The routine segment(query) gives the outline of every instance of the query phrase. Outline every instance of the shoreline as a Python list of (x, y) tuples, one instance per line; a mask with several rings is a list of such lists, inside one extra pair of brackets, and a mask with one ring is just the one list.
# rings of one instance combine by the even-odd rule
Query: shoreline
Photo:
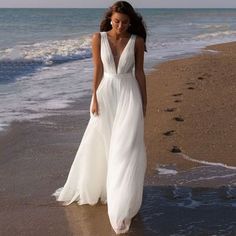
[[(221, 178), (214, 178), (217, 169), (206, 169), (204, 164), (184, 159), (180, 154), (170, 152), (174, 144), (181, 149), (182, 153), (195, 160), (226, 164), (230, 166), (236, 166), (235, 153), (235, 116), (236, 111), (235, 102), (235, 86), (236, 70), (234, 66), (236, 62), (236, 42), (207, 46), (211, 50), (219, 50), (223, 52), (211, 53), (203, 50), (200, 54), (185, 58), (171, 60), (158, 65), (153, 72), (147, 75), (148, 106), (145, 121), (145, 142), (147, 150), (148, 167), (145, 181), (144, 196), (145, 200), (139, 215), (134, 219), (131, 235), (143, 235), (149, 232), (145, 225), (152, 213), (154, 219), (161, 206), (166, 206), (161, 214), (168, 215), (172, 205), (168, 205), (169, 201), (173, 202), (175, 192), (180, 190), (174, 185), (178, 185), (184, 180), (183, 188), (190, 186), (194, 189), (195, 193), (221, 191), (224, 186), (230, 183), (235, 184), (234, 170), (224, 170)], [(94, 235), (98, 230), (103, 235), (114, 235), (110, 227), (107, 215), (107, 207), (99, 204), (95, 207), (72, 205), (66, 208), (60, 207), (51, 194), (64, 183), (85, 129), (89, 118), (89, 105), (90, 97), (89, 95), (73, 103), (63, 110), (63, 115), (52, 115), (30, 121), (13, 121), (5, 133), (0, 135), (0, 185), (1, 208), (0, 215), (0, 232), (4, 235), (51, 235), (79, 235)], [(178, 215), (177, 210), (174, 218), (167, 220), (166, 224), (156, 226), (154, 222), (152, 227), (158, 227), (164, 231), (167, 223), (178, 224)], [(197, 217), (206, 218), (203, 205)], [(172, 174), (160, 174), (160, 168), (171, 171)], [(224, 210), (224, 201), (217, 212), (221, 214)], [(168, 136), (163, 133), (174, 130)], [(186, 214), (183, 219), (187, 220), (190, 213)], [(164, 194), (164, 198), (160, 200), (160, 193)], [(149, 195), (158, 197), (154, 201)], [(177, 203), (174, 209), (180, 210)], [(150, 209), (150, 205), (159, 207)], [(178, 121), (173, 118), (184, 118)], [(197, 181), (186, 183), (192, 179)], [(231, 216), (235, 215), (232, 209)], [(209, 171), (210, 175), (205, 175)], [(187, 204), (185, 209), (189, 209)], [(88, 222), (88, 218), (93, 220)]]
[[(206, 46), (198, 53), (185, 54), (156, 65), (153, 69), (146, 74), (148, 98), (147, 114), (145, 120), (145, 141), (149, 162), (146, 175), (146, 183), (151, 183), (148, 179), (157, 174), (157, 168), (162, 165), (171, 166), (175, 161), (174, 169), (183, 170), (187, 170), (197, 166), (205, 165), (200, 162), (208, 159), (198, 159), (193, 155), (187, 156), (188, 149), (184, 154), (188, 157), (180, 159), (178, 153), (171, 153), (171, 149), (175, 145), (181, 149), (183, 145), (183, 138), (187, 133), (176, 132), (182, 125), (182, 130), (188, 121), (174, 123), (170, 117), (176, 114), (178, 118), (182, 118), (180, 112), (187, 113), (187, 109), (183, 108), (188, 107), (189, 117), (191, 112), (198, 108), (199, 104), (191, 97), (191, 92), (195, 93), (201, 91), (206, 92), (207, 88), (204, 89), (204, 83), (210, 82), (205, 77), (211, 77), (211, 73), (196, 71), (199, 70), (195, 68), (191, 70), (185, 67), (188, 65), (198, 64), (200, 59), (208, 60), (218, 56), (220, 61), (224, 53), (233, 56), (231, 49), (232, 45), (236, 52), (236, 42), (232, 42)], [(62, 114), (51, 114), (40, 118), (36, 118), (31, 120), (13, 121), (5, 129), (0, 132), (0, 143), (7, 136), (12, 132), (19, 127), (30, 124), (37, 124), (40, 126), (44, 124), (49, 128), (54, 126), (53, 130), (57, 132), (58, 122), (62, 126), (63, 117), (70, 117), (74, 127), (79, 126), (80, 137), (77, 145), (77, 149), (89, 119), (89, 111), (90, 95), (88, 94), (71, 103), (66, 107), (54, 111)], [(233, 158), (228, 158), (225, 165), (236, 165)], [(160, 149), (166, 149), (158, 152), (158, 147), (152, 142), (155, 138), (159, 140), (158, 145), (159, 143)], [(191, 77), (194, 73), (198, 74), (196, 78), (187, 79), (188, 74)], [(83, 117), (80, 124), (73, 117)], [(189, 122), (188, 127), (184, 132), (189, 132), (192, 124)], [(187, 99), (191, 98), (192, 104), (189, 106)], [(174, 107), (174, 110), (169, 112), (164, 110)], [(166, 132), (171, 131), (169, 135), (163, 135), (165, 131), (166, 128)], [(155, 89), (156, 89), (161, 96), (156, 96)], [(163, 77), (168, 73), (168, 81)], [(211, 107), (211, 101), (209, 101), (208, 107)], [(185, 90), (185, 94), (179, 90)], [(155, 117), (158, 121), (157, 123), (154, 121)], [(166, 97), (165, 93), (170, 95)], [(184, 96), (184, 105), (182, 102)], [(188, 161), (185, 159), (194, 159)], [(73, 111), (78, 110), (78, 113)], [(196, 90), (194, 87), (196, 84)], [(154, 124), (154, 130), (152, 126)], [(185, 80), (185, 85), (183, 84)]]

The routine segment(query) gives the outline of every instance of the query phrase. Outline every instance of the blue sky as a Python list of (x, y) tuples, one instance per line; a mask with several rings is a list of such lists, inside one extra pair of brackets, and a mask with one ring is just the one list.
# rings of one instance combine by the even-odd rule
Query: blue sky
[[(106, 0), (85, 0), (87, 1), (81, 0), (0, 0), (0, 8), (7, 7), (21, 7), (23, 8), (28, 7), (45, 8), (43, 7), (65, 8), (69, 8), (69, 7), (73, 8), (94, 7), (101, 7), (105, 8), (113, 4), (116, 1)], [(155, 7), (156, 8), (214, 8), (236, 8), (236, 0), (145, 0), (147, 1), (139, 0), (130, 0), (129, 2), (136, 8), (146, 7), (149, 8)]]

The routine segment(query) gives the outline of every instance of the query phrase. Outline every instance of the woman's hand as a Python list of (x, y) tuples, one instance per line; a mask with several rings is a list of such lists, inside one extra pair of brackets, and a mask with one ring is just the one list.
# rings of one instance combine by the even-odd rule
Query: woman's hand
[(93, 98), (92, 110), (93, 111), (91, 111), (93, 115), (99, 115), (99, 111), (98, 102), (96, 98), (94, 100)]

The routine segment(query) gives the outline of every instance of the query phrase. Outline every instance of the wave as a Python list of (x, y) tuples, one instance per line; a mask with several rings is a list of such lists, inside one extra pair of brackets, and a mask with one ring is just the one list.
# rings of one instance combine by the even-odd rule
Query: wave
[(204, 181), (211, 180), (222, 179), (231, 178), (235, 176), (236, 176), (236, 173), (232, 173), (234, 174), (230, 174), (222, 175), (223, 176), (219, 175), (212, 176), (206, 177), (201, 177), (194, 179), (189, 180), (184, 183), (188, 183), (195, 182)]
[(179, 153), (177, 154), (181, 156), (186, 160), (190, 160), (188, 161), (196, 162), (202, 164), (208, 165), (217, 166), (233, 170), (236, 170), (236, 166), (231, 166), (221, 163), (212, 162), (206, 161), (203, 160), (203, 161), (195, 159), (194, 159), (190, 157), (185, 154), (181, 153)]
[(204, 29), (218, 29), (225, 30), (229, 28), (229, 24), (209, 24), (195, 23), (189, 22), (191, 23), (187, 23), (187, 26), (193, 26), (197, 28)]
[(73, 60), (79, 60), (89, 58), (92, 56), (91, 51), (91, 35), (87, 35), (76, 39), (56, 40), (50, 40), (41, 42), (33, 43), (35, 44), (18, 45), (12, 48), (8, 48), (6, 49), (0, 50), (0, 60), (5, 62), (10, 61), (10, 62), (15, 61), (19, 62), (22, 61), (27, 61), (41, 63), (45, 65), (52, 65), (52, 64), (65, 62)]
[(228, 29), (229, 27), (229, 25), (225, 24), (207, 24), (203, 25), (199, 25), (198, 27), (204, 29)]
[(194, 37), (195, 40), (204, 40), (209, 39), (220, 38), (228, 36), (236, 36), (236, 31), (218, 31), (220, 32), (209, 33), (201, 34), (197, 36)]

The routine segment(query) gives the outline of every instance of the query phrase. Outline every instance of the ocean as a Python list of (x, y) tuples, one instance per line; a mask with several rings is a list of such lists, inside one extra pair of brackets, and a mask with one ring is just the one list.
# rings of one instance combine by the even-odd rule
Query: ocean
[[(94, 32), (99, 31), (99, 23), (103, 16), (106, 9), (0, 9), (0, 130), (5, 130), (13, 120), (20, 120), (35, 119), (53, 114), (60, 115), (64, 108), (82, 97), (91, 93), (93, 74), (93, 67), (91, 55), (91, 37)], [(202, 48), (208, 45), (236, 41), (236, 9), (136, 9), (142, 15), (147, 26), (147, 53), (145, 53), (145, 72), (152, 71), (153, 66), (164, 61), (188, 55), (199, 53)]]

